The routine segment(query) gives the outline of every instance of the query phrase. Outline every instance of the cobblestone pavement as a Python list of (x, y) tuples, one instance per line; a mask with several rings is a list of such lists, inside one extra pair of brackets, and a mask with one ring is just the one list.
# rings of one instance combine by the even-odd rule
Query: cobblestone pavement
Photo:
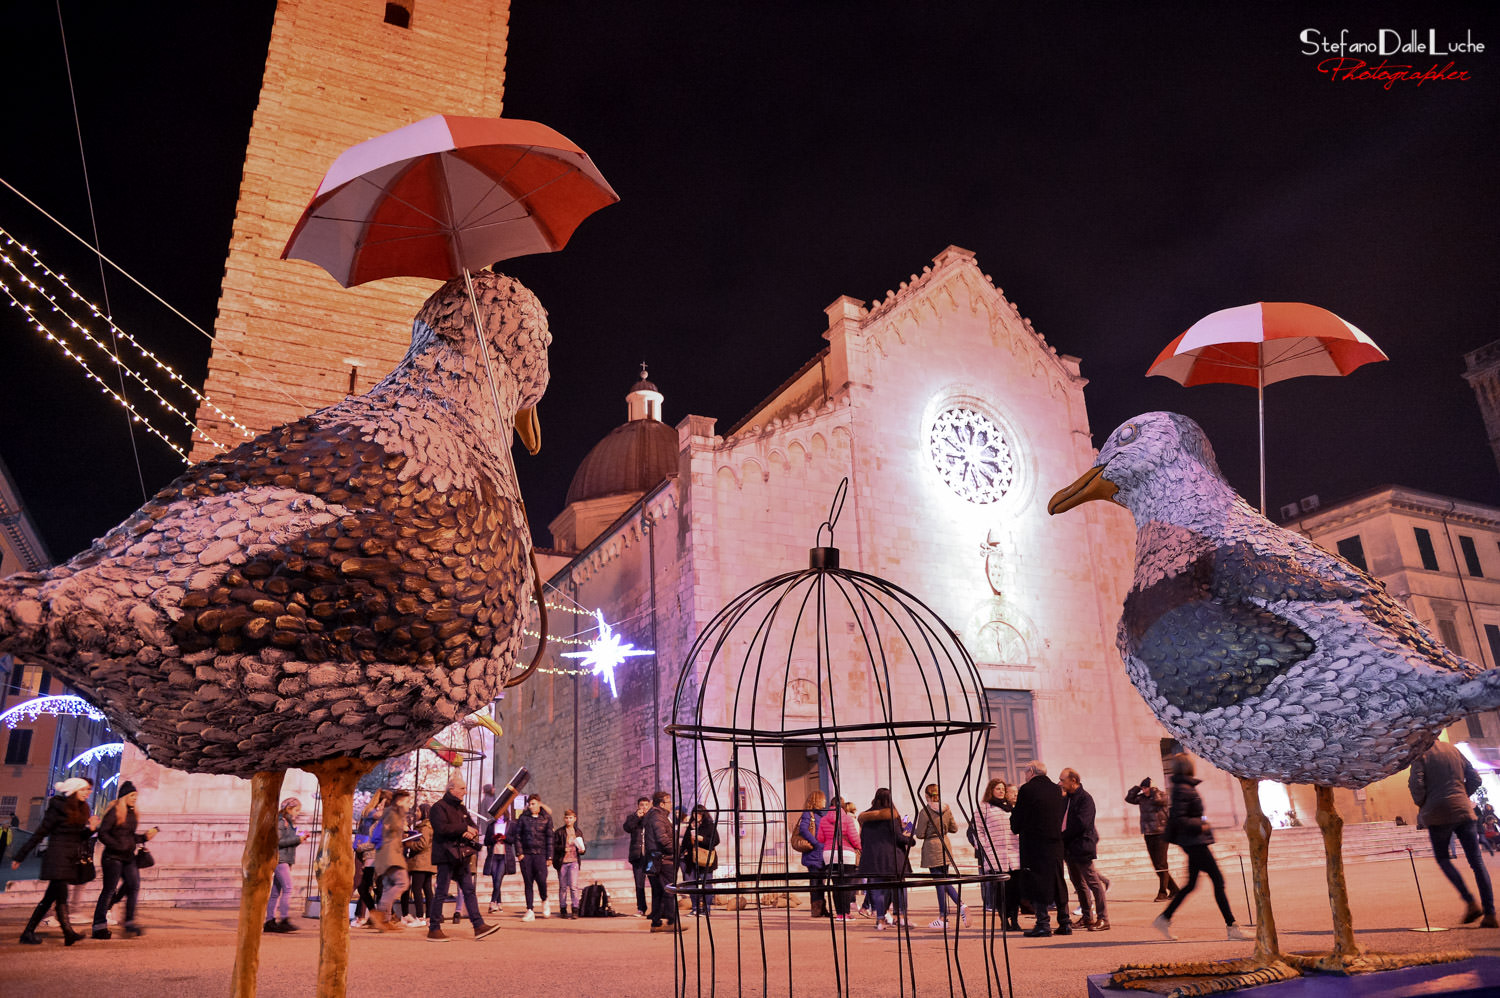
[[(445, 926), (452, 942), (429, 944), (422, 929), (392, 935), (352, 929), (349, 994), (361, 998), (391, 995), (538, 994), (556, 990), (579, 996), (664, 996), (672, 994), (675, 960), (671, 934), (650, 932), (639, 918), (521, 921), (514, 905), (496, 917), (502, 930), (476, 943), (468, 926)], [(148, 933), (141, 939), (86, 940), (65, 951), (56, 929), (45, 930), (43, 947), (17, 944), (23, 912), (0, 908), (0, 992), (18, 995), (93, 998), (100, 993), (157, 998), (227, 993), (236, 913), (231, 911), (152, 908), (141, 910)], [(836, 933), (807, 917), (805, 907), (794, 912), (789, 933), (785, 909), (763, 911), (768, 934), (763, 967), (754, 911), (741, 913), (737, 946), (732, 912), (714, 915), (712, 931), (719, 996), (788, 993), (788, 951), (793, 963), (790, 992), (798, 996), (835, 996), (834, 942), (847, 995), (889, 998), (903, 993), (896, 980), (898, 953), (908, 949), (895, 931), (877, 932), (865, 918), (847, 922)], [(1251, 943), (1228, 941), (1205, 880), (1181, 910), (1173, 926), (1181, 940), (1167, 943), (1150, 926), (1162, 906), (1151, 901), (1155, 882), (1118, 878), (1109, 895), (1111, 931), (1032, 940), (1010, 936), (993, 944), (1002, 985), (1007, 952), (1016, 996), (1082, 996), (1086, 975), (1110, 970), (1122, 962), (1224, 958), (1248, 953)], [(1468, 948), (1478, 955), (1500, 955), (1500, 931), (1460, 928), (1434, 933), (1417, 932), (1424, 922), (1410, 863), (1403, 852), (1398, 858), (1349, 865), (1348, 878), (1361, 944), (1370, 949), (1401, 952)], [(1272, 889), (1283, 948), (1308, 951), (1330, 944), (1329, 915), (1321, 869), (1273, 872)], [(259, 992), (263, 997), (311, 995), (317, 949), (316, 923), (302, 919), (303, 932), (264, 938)], [(916, 995), (949, 995), (950, 987), (942, 932), (928, 928), (936, 904), (929, 893), (914, 899), (909, 951), (915, 962)], [(1435, 926), (1456, 926), (1462, 905), (1429, 856), (1416, 860), (1427, 911)], [(958, 941), (969, 995), (985, 994), (984, 947), (971, 931)], [(683, 933), (685, 970), (701, 969), (707, 996), (710, 940), (700, 927)], [(1249, 921), (1237, 861), (1222, 858), (1235, 914)], [(736, 959), (746, 970), (736, 985)]]

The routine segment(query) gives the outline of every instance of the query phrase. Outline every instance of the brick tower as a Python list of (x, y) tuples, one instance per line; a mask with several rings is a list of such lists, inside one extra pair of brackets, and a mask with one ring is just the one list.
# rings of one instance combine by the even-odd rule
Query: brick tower
[[(510, 0), (278, 0), (259, 101), (251, 127), (204, 393), (256, 433), (342, 398), (349, 390), (364, 391), (394, 366), (408, 346), (411, 319), (437, 284), (430, 280), (392, 279), (343, 290), (316, 264), (278, 259), (291, 230), (331, 162), (347, 147), (434, 113), (500, 115)], [(199, 407), (198, 424), (209, 436), (231, 447), (244, 438), (208, 407)], [(197, 439), (191, 457), (201, 461), (217, 450)]]

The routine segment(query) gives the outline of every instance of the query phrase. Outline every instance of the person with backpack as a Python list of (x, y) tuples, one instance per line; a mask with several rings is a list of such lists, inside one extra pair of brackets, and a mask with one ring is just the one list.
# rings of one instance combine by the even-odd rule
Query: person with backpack
[(578, 885), (582, 857), (586, 848), (584, 840), (578, 831), (576, 811), (567, 808), (563, 814), (564, 825), (553, 833), (552, 864), (558, 875), (559, 885), (558, 892), (561, 918), (572, 919), (579, 917), (580, 890)]

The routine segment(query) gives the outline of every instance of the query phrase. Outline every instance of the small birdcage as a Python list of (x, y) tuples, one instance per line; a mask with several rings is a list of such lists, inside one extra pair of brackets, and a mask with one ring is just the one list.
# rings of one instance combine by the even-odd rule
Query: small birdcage
[[(980, 674), (954, 631), (913, 594), (881, 578), (842, 567), (832, 534), (849, 485), (844, 479), (818, 532), (807, 569), (770, 578), (736, 597), (710, 621), (683, 663), (676, 686), (671, 721), (674, 800), (684, 807), (703, 806), (720, 836), (716, 853), (671, 890), (698, 909), (677, 939), (677, 994), (807, 994), (896, 993), (1003, 994), (1010, 981), (1000, 905), (963, 925), (954, 911), (941, 931), (915, 926), (909, 913), (920, 890), (923, 905), (946, 885), (980, 913), (980, 885), (1007, 879), (955, 859), (945, 873), (930, 873), (912, 856), (910, 871), (872, 873), (873, 856), (858, 864), (849, 854), (816, 877), (803, 865), (796, 828), (815, 790), (828, 800), (834, 839), (859, 826), (857, 814), (833, 811), (831, 802), (855, 802), (858, 813), (885, 787), (903, 813), (890, 823), (909, 834), (928, 785), (935, 784), (969, 826), (975, 819), (990, 725)], [(832, 917), (860, 890), (892, 906), (889, 920)], [(947, 970), (937, 980), (934, 947), (940, 941)], [(675, 833), (690, 869), (683, 814)], [(814, 916), (821, 893), (827, 915)], [(922, 938), (922, 957), (913, 950), (913, 937)]]

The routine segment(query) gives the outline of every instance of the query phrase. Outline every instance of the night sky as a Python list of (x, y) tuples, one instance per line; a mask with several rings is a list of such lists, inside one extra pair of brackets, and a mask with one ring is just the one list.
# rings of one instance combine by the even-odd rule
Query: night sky
[[(549, 123), (588, 151), (623, 199), (584, 222), (565, 251), (502, 264), (536, 291), (549, 311), (555, 336), (541, 456), (517, 456), (524, 491), (541, 539), (583, 454), (625, 417), (623, 397), (645, 360), (673, 425), (689, 413), (714, 416), (723, 432), (823, 346), (824, 307), (841, 294), (878, 299), (951, 243), (967, 248), (1053, 348), (1080, 357), (1096, 446), (1118, 422), (1147, 409), (1176, 409), (1202, 422), (1233, 485), (1253, 500), (1256, 490), (1255, 392), (1222, 385), (1187, 389), (1143, 372), (1168, 340), (1208, 312), (1259, 300), (1302, 300), (1330, 308), (1371, 335), (1392, 358), (1342, 379), (1301, 379), (1267, 389), (1270, 508), (1316, 493), (1325, 503), (1388, 482), (1500, 505), (1500, 484), (1461, 355), (1500, 337), (1496, 163), (1500, 112), (1500, 24), (1495, 5), (1425, 4), (609, 4), (514, 0), (505, 113)], [(97, 225), (104, 252), (201, 325), (211, 328), (273, 9), (270, 3), (101, 5), (62, 3)], [(182, 468), (174, 454), (141, 435), (139, 477), (123, 416), (8, 307), (0, 310), (0, 451), (54, 557), (66, 559), (130, 512)], [(9, 6), (0, 51), (7, 106), (0, 175), (80, 233), (91, 226), (55, 5), (32, 0)], [(1441, 47), (1470, 38), (1486, 51), (1384, 56), (1390, 66), (1454, 68), (1470, 78), (1422, 83), (1332, 79), (1301, 38), (1309, 29), (1336, 43), (1436, 37)], [(107, 291), (118, 322), (201, 385), (208, 341), (110, 271)], [(0, 188), (0, 227), (37, 249), (87, 297), (102, 298), (97, 264), (9, 190)], [(1070, 471), (1041, 469), (1040, 496), (1068, 483)]]

